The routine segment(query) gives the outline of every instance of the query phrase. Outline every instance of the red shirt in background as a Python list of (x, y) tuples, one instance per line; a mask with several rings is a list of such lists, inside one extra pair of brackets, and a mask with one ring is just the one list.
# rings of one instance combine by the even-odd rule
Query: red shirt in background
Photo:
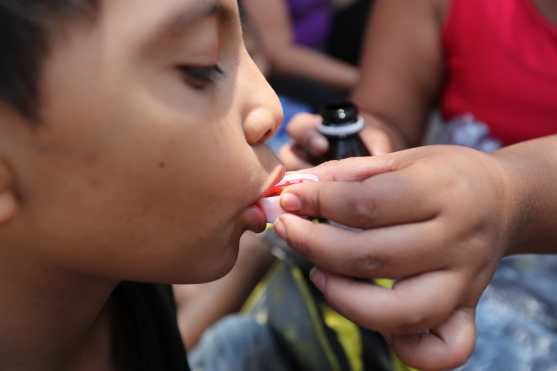
[(505, 145), (557, 133), (557, 27), (544, 17), (530, 0), (452, 0), (451, 7), (443, 32), (443, 42), (446, 64), (446, 83), (441, 102), (442, 114), (447, 121), (469, 114), (487, 125), (491, 135)]

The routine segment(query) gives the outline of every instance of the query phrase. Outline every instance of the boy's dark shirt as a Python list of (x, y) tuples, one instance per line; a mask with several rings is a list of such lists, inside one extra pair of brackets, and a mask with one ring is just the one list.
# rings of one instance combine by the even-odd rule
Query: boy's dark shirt
[(129, 371), (190, 371), (187, 361), (186, 351), (178, 328), (175, 303), (171, 286), (124, 282), (117, 287), (111, 297), (111, 307), (113, 315), (113, 351), (114, 361), (118, 370)]

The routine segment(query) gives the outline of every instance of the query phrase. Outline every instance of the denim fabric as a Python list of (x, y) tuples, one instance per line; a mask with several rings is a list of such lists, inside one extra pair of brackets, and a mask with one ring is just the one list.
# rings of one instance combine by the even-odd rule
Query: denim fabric
[(557, 256), (519, 256), (505, 259), (500, 265), (492, 281), (482, 297), (477, 308), (477, 339), (476, 348), (471, 359), (460, 371), (490, 371), (494, 370), (517, 371), (557, 371)]
[(253, 317), (242, 315), (235, 315), (227, 317), (211, 328), (205, 333), (199, 345), (190, 353), (189, 360), (192, 371), (292, 371), (280, 349), (269, 326), (259, 324)]

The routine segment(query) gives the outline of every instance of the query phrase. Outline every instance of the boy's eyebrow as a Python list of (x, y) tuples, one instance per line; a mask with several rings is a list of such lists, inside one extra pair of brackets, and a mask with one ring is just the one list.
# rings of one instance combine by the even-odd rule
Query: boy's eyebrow
[(152, 37), (156, 39), (170, 33), (183, 30), (187, 26), (196, 20), (202, 18), (215, 15), (227, 14), (228, 10), (226, 8), (221, 2), (221, 0), (201, 0), (193, 2), (194, 4), (174, 8), (167, 12), (169, 16), (162, 16), (153, 28)]

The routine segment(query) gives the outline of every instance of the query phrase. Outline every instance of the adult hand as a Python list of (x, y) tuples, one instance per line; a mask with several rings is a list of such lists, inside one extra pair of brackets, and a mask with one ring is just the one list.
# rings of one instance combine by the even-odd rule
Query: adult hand
[[(306, 172), (317, 174), (322, 181), (289, 187), (282, 195), (281, 204), (287, 211), (303, 216), (319, 216), (359, 230), (348, 230), (325, 224), (315, 224), (301, 217), (290, 214), (281, 216), (275, 226), (277, 233), (295, 249), (314, 263), (316, 268), (312, 273), (312, 280), (323, 292), (327, 301), (347, 317), (363, 326), (383, 333), (399, 357), (408, 365), (421, 369), (443, 369), (456, 367), (467, 359), (473, 350), (475, 335), (474, 313), (479, 297), (488, 284), (508, 243), (511, 216), (508, 180), (503, 167), (494, 156), (461, 147), (447, 146), (431, 146), (369, 158), (357, 158), (328, 163)], [(392, 290), (373, 285), (369, 281), (376, 278), (389, 278), (397, 280)]]
[[(279, 154), (279, 157), (289, 170), (297, 170), (313, 166), (308, 161), (308, 155), (315, 156), (320, 156), (325, 154), (328, 149), (328, 143), (325, 137), (319, 133), (317, 128), (321, 120), (321, 116), (307, 113), (302, 113), (295, 116), (288, 125), (287, 131), (293, 142), (283, 148)], [(403, 148), (402, 139), (394, 130), (368, 114), (363, 114), (366, 126), (361, 133), (362, 139), (372, 154), (377, 155), (388, 153), (394, 150)]]

